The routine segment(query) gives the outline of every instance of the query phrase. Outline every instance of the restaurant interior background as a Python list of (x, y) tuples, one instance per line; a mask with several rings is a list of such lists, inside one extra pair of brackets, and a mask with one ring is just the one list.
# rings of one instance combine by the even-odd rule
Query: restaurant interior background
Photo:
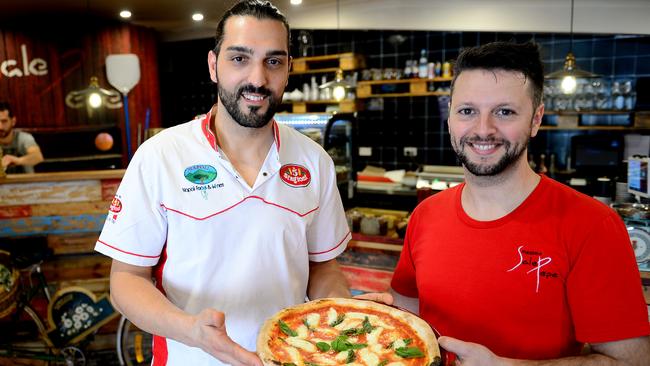
[[(540, 44), (546, 73), (562, 69), (568, 52), (572, 51), (580, 68), (598, 74), (598, 78), (583, 80), (575, 97), (567, 98), (558, 93), (557, 80), (547, 85), (547, 113), (541, 133), (531, 141), (530, 161), (538, 170), (543, 164), (546, 173), (591, 195), (613, 197), (619, 193), (616, 181), (626, 182), (626, 155), (630, 150), (647, 156), (650, 149), (650, 3), (646, 0), (575, 0), (573, 23), (570, 0), (441, 1), (437, 0), (305, 0), (296, 7), (283, 0), (275, 2), (287, 15), (292, 28), (292, 55), (298, 59), (306, 57), (307, 71), (292, 73), (287, 92), (304, 96), (306, 89), (333, 80), (344, 54), (353, 53), (354, 63), (342, 73), (356, 88), (346, 94), (349, 104), (332, 100), (291, 101), (283, 104), (283, 111), (321, 112), (344, 109), (353, 126), (344, 137), (351, 170), (348, 179), (363, 176), (372, 178), (348, 192), (340, 185), (355, 233), (349, 250), (339, 258), (354, 289), (375, 291), (384, 289), (397, 259), (408, 214), (422, 197), (414, 187), (421, 177), (426, 195), (440, 188), (439, 183), (451, 184), (463, 179), (450, 143), (445, 119), (449, 78), (443, 76), (445, 63), (452, 63), (462, 48), (497, 40), (534, 41)], [(234, 1), (76, 0), (0, 1), (0, 100), (8, 100), (14, 106), (18, 127), (34, 133), (47, 160), (36, 168), (37, 172), (74, 171), (76, 176), (44, 181), (4, 182), (0, 178), (0, 245), (9, 243), (14, 246), (43, 245), (55, 254), (42, 264), (44, 274), (55, 289), (74, 284), (100, 294), (107, 292), (110, 260), (92, 251), (106, 216), (106, 211), (129, 159), (127, 140), (131, 140), (134, 149), (152, 132), (182, 123), (208, 111), (217, 95), (206, 68), (207, 52), (214, 47), (213, 33), (220, 16)], [(74, 108), (65, 103), (71, 92), (86, 91), (96, 76), (100, 88), (116, 93), (106, 76), (106, 56), (131, 52), (139, 57), (140, 80), (128, 93), (128, 99), (95, 109), (82, 104)], [(88, 360), (90, 364), (114, 364), (116, 320), (100, 329), (89, 348), (101, 355)], [(407, 60), (419, 65), (422, 52), (434, 72), (421, 81), (404, 77)], [(95, 137), (101, 132), (109, 133), (115, 142), (107, 151), (96, 148)], [(57, 188), (56, 196), (70, 195), (54, 205), (45, 191), (45, 186)], [(650, 304), (650, 272), (643, 272), (645, 297)], [(132, 20), (119, 20), (118, 12), (128, 6), (133, 13)], [(204, 22), (196, 23), (189, 18), (194, 11), (204, 12)], [(333, 56), (323, 62), (330, 71), (322, 73), (316, 56)], [(422, 176), (393, 175), (389, 171), (418, 171)], [(93, 183), (100, 187), (94, 198), (85, 198)], [(109, 169), (94, 176), (82, 175), (90, 169)], [(130, 125), (127, 132), (124, 104), (128, 101)], [(391, 179), (404, 178), (405, 185)], [(29, 198), (36, 191), (43, 196)], [(597, 180), (605, 174), (610, 180)]]

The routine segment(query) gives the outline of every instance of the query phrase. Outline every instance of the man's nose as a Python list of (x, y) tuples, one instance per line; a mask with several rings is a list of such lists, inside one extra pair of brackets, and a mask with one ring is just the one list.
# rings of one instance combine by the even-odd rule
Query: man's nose
[(495, 122), (492, 115), (489, 112), (484, 114), (480, 114), (478, 120), (475, 131), (479, 136), (487, 136), (491, 135), (496, 132)]
[(262, 63), (252, 65), (251, 71), (248, 78), (249, 83), (257, 87), (265, 86), (267, 82), (267, 71), (263, 63)]

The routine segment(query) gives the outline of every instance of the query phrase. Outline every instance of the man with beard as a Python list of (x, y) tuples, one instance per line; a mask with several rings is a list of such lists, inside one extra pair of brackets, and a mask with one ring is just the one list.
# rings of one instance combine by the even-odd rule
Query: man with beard
[(283, 308), (304, 302), (305, 298), (350, 297), (348, 286), (334, 258), (343, 251), (351, 237), (337, 188), (333, 162), (321, 147), (295, 130), (277, 123), (272, 119), (287, 84), (290, 66), (289, 45), (290, 32), (286, 19), (269, 1), (248, 0), (238, 3), (225, 13), (217, 27), (215, 49), (208, 53), (209, 74), (219, 91), (216, 103), (205, 117), (167, 129), (148, 140), (139, 148), (129, 166), (113, 201), (104, 227), (95, 249), (113, 258), (111, 273), (111, 297), (116, 307), (136, 325), (154, 335), (153, 365), (263, 365), (254, 353), (256, 336), (263, 321)]
[[(634, 256), (624, 224), (613, 210), (593, 199), (533, 171), (526, 162), (528, 141), (538, 133), (544, 110), (542, 101), (543, 69), (536, 44), (492, 43), (463, 51), (455, 64), (448, 123), (452, 145), (464, 168), (465, 183), (432, 196), (420, 204), (410, 218), (403, 250), (392, 281), (396, 304), (410, 307), (444, 335), (438, 340), (442, 347), (458, 356), (461, 365), (647, 365), (650, 359), (649, 322)], [(585, 343), (590, 343), (591, 354), (580, 355)]]
[(0, 145), (2, 168), (5, 172), (10, 174), (17, 173), (34, 173), (34, 166), (44, 160), (41, 150), (31, 134), (23, 131), (18, 131), (14, 129), (16, 122), (16, 118), (14, 115), (10, 104), (6, 102), (0, 102)]

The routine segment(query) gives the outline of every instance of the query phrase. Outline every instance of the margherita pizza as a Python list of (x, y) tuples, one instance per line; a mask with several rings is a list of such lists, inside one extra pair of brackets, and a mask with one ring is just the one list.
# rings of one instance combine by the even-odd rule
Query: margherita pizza
[(362, 300), (332, 298), (313, 301), (282, 310), (264, 323), (257, 340), (257, 352), (265, 365), (277, 366), (432, 366), (441, 364), (440, 351), (435, 334), (425, 321), (410, 313), (372, 301)]

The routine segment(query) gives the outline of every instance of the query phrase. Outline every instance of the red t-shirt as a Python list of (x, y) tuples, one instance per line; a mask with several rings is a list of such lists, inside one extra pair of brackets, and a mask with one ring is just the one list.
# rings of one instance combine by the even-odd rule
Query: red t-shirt
[(614, 211), (601, 203), (542, 175), (540, 183), (526, 200), (510, 214), (495, 221), (476, 221), (465, 213), (461, 205), (462, 185), (439, 193), (427, 199), (418, 206), (410, 219), (403, 250), (391, 284), (394, 290), (405, 296), (418, 297), (420, 302), (420, 315), (442, 334), (484, 345), (500, 356), (522, 359), (548, 359), (578, 354), (584, 342), (597, 343), (650, 335), (647, 310), (642, 293), (639, 273), (626, 228)]

